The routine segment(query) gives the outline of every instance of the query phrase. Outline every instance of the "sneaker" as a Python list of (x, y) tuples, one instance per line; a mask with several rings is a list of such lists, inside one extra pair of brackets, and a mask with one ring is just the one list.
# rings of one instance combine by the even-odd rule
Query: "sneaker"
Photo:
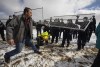
[(10, 57), (5, 57), (4, 55), (4, 60), (6, 63), (10, 63)]

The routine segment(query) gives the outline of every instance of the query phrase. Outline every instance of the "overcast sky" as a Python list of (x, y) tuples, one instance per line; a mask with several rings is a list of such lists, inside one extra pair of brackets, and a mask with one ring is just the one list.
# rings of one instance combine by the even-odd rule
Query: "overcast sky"
[[(100, 0), (0, 0), (0, 18), (4, 18), (9, 16), (7, 15), (11, 15), (15, 13), (13, 12), (21, 11), (25, 8), (23, 7), (28, 7), (33, 8), (31, 9), (43, 7), (43, 9), (44, 13), (43, 11), (44, 18), (48, 18), (53, 16), (66, 15), (73, 14), (88, 13), (96, 13), (96, 17), (98, 22), (99, 22), (100, 12)], [(40, 12), (38, 9), (36, 14), (36, 12), (33, 12), (33, 16), (35, 16), (33, 19), (38, 15), (40, 15), (41, 17), (42, 13), (40, 9)]]

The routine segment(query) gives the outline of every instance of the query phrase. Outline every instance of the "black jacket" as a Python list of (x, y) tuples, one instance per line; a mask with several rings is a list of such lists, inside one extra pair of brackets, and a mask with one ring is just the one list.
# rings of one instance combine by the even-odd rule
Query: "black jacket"
[(0, 26), (0, 31), (5, 30), (5, 26), (1, 21)]

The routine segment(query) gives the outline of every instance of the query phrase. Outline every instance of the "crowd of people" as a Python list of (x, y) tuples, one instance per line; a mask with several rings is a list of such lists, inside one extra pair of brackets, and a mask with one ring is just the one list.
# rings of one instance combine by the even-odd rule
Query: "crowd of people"
[[(41, 33), (41, 29), (43, 25), (43, 32), (47, 31), (51, 36), (51, 38), (49, 38), (50, 42), (50, 44), (57, 43), (58, 43), (59, 39), (59, 36), (61, 39), (61, 32), (63, 35), (62, 40), (62, 44), (61, 42), (60, 47), (64, 47), (65, 46), (65, 42), (67, 39), (67, 48), (70, 44), (70, 41), (72, 41), (72, 39), (76, 38), (77, 40), (77, 47), (78, 45), (77, 50), (85, 49), (84, 48), (84, 47), (87, 41), (88, 42), (89, 42), (91, 37), (92, 33), (95, 33), (96, 26), (96, 22), (95, 18), (94, 20), (95, 16), (92, 16), (92, 20), (91, 18), (89, 22), (88, 17), (84, 17), (83, 20), (83, 22), (80, 22), (78, 21), (79, 17), (78, 15), (77, 18), (75, 22), (75, 23), (74, 25), (71, 19), (68, 19), (66, 25), (71, 26), (76, 25), (78, 28), (78, 25), (80, 25), (80, 29), (84, 29), (85, 27), (85, 30), (83, 31), (76, 28), (77, 29), (71, 29), (70, 27), (68, 28), (59, 27), (53, 26), (51, 24), (51, 26), (46, 23), (49, 22), (45, 20), (45, 21), (43, 22), (47, 24), (37, 24), (36, 27), (37, 32), (38, 30), (37, 35), (38, 38), (38, 34), (42, 34)], [(58, 19), (54, 19), (54, 21), (51, 20), (51, 18), (49, 23), (56, 23), (54, 22), (63, 23), (61, 24), (65, 23), (62, 18), (60, 21), (59, 17)], [(38, 33), (39, 31), (40, 33)]]
[[(32, 19), (32, 12), (31, 8), (25, 7), (25, 8), (22, 15), (18, 15), (18, 16), (13, 15), (13, 17), (9, 16), (9, 18), (6, 23), (6, 25), (4, 25), (0, 20), (0, 31), (1, 31), (0, 33), (3, 41), (7, 40), (6, 41), (11, 45), (15, 45), (16, 46), (15, 49), (9, 52), (5, 53), (4, 58), (6, 63), (9, 63), (10, 61), (10, 57), (15, 55), (21, 52), (22, 48), (26, 45), (32, 47), (33, 51), (36, 53), (41, 54), (40, 50), (39, 52), (40, 46), (43, 46), (44, 44), (48, 45), (50, 43), (50, 44), (57, 43), (59, 42), (59, 38), (61, 38), (61, 33), (63, 34), (62, 41), (62, 42), (59, 46), (63, 48), (64, 46), (65, 48), (65, 42), (67, 39), (67, 43), (66, 47), (69, 47), (70, 43), (70, 40), (71, 42), (73, 38), (76, 38), (77, 40), (77, 51), (82, 50), (80, 49), (84, 49), (85, 44), (90, 41), (91, 36), (93, 32), (98, 36), (99, 32), (96, 32), (96, 21), (95, 16), (92, 16), (91, 21), (88, 20), (88, 17), (84, 17), (83, 20), (83, 22), (79, 23), (78, 18), (79, 20), (79, 16), (75, 16), (77, 17), (75, 23), (76, 25), (80, 25), (80, 27), (84, 27), (84, 23), (89, 23), (89, 24), (84, 31), (79, 30), (75, 29), (66, 28), (60, 27), (50, 26), (49, 23), (51, 22), (59, 22), (63, 24), (64, 23), (63, 19), (54, 19), (54, 21), (51, 18), (49, 22), (45, 20), (44, 19), (44, 24), (40, 24), (42, 23), (40, 19), (39, 22), (35, 23)], [(34, 44), (32, 39), (33, 37), (32, 33), (33, 27), (33, 25), (36, 26), (37, 34), (37, 39), (36, 37), (37, 43), (38, 44)], [(66, 21), (69, 23), (73, 23), (71, 19)], [(6, 30), (6, 37), (5, 39), (4, 30)], [(99, 62), (100, 60), (95, 59), (94, 63), (96, 63), (96, 60)], [(100, 55), (100, 51), (99, 49), (98, 55)], [(43, 32), (41, 32), (41, 30), (43, 27)], [(49, 40), (50, 42), (48, 42)], [(94, 67), (93, 65), (92, 67)], [(98, 57), (99, 59), (99, 56)]]

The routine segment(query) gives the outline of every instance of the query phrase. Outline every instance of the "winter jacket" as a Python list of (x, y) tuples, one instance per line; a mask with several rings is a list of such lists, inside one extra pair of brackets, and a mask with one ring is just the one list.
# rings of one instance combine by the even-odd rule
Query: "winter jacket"
[(8, 24), (12, 19), (8, 19), (6, 23), (6, 27)]
[(1, 31), (5, 30), (5, 26), (1, 21), (0, 26), (0, 31)]
[[(24, 20), (24, 16), (23, 15), (19, 15), (15, 18), (14, 18), (8, 23), (6, 31), (7, 40), (14, 39), (15, 42), (19, 42), (23, 40), (24, 38), (24, 36), (25, 32), (24, 34), (25, 30), (25, 26), (24, 22), (25, 24)], [(32, 18), (29, 18), (30, 22), (29, 24), (30, 34), (30, 35), (32, 39), (32, 35), (33, 23), (32, 25), (33, 21), (32, 23)]]
[(37, 24), (36, 27), (37, 30), (41, 30), (42, 24)]

